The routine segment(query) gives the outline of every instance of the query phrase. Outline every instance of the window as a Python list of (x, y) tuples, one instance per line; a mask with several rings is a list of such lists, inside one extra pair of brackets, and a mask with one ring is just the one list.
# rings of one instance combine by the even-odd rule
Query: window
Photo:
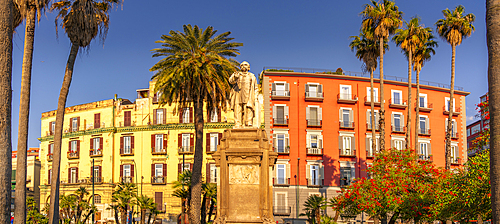
[(182, 115), (182, 122), (180, 123), (191, 123), (191, 112), (190, 108), (184, 108)]
[(101, 149), (100, 148), (100, 142), (101, 138), (93, 138), (92, 141), (93, 145), (92, 149), (97, 150)]
[(179, 165), (180, 170), (179, 168), (179, 170), (181, 173), (188, 170), (191, 170), (191, 164), (189, 163), (184, 163), (184, 167), (181, 162)]
[(308, 132), (306, 136), (307, 154), (314, 155), (322, 155), (323, 141), (323, 137), (321, 134), (321, 132), (317, 132), (311, 131), (313, 132)]
[(406, 146), (404, 138), (393, 138), (391, 142), (391, 147), (396, 149), (399, 150), (403, 150)]
[(419, 121), (419, 134), (428, 135), (430, 135), (429, 121), (428, 117), (424, 116), (420, 116)]
[(309, 83), (305, 85), (306, 97), (306, 98), (310, 97), (315, 98), (322, 98), (323, 96), (322, 85), (315, 83)]
[(126, 164), (124, 165), (123, 166), (123, 177), (130, 177), (131, 175), (131, 166), (130, 164)]
[[(445, 103), (446, 107), (445, 110), (449, 112), (450, 110), (450, 99), (449, 97), (445, 97)], [(454, 98), (453, 101), (453, 112), (456, 112), (456, 105), (455, 107), (456, 103)]]
[(94, 166), (92, 167), (92, 171), (93, 179), (94, 183), (98, 183), (102, 182), (101, 173), (101, 166)]
[(163, 134), (156, 134), (155, 137), (155, 152), (161, 152), (164, 148), (163, 144), (164, 140), (164, 138)]
[(79, 130), (79, 117), (74, 117), (76, 118), (71, 118), (71, 131), (74, 132)]
[(311, 186), (321, 186), (324, 174), (324, 169), (322, 163), (324, 162), (321, 160), (306, 160), (307, 164), (306, 165), (306, 177), (308, 180), (308, 185)]
[(96, 113), (95, 115), (94, 113), (94, 127), (95, 129), (100, 128), (100, 113)]
[(164, 114), (164, 109), (156, 109), (155, 117), (156, 119), (155, 124), (163, 124), (165, 123), (164, 119), (165, 113)]
[(288, 206), (287, 205), (287, 193), (277, 192), (276, 191), (275, 198), (275, 206), (273, 210), (273, 213), (276, 215), (289, 215), (291, 212)]
[(277, 134), (273, 134), (274, 150), (275, 152), (282, 153), (289, 153), (289, 135), (285, 133), (275, 133)]
[[(373, 88), (374, 91), (373, 96), (374, 102), (379, 102), (378, 93), (378, 88)], [(367, 87), (367, 102), (371, 102), (372, 97), (371, 96), (371, 88), (369, 87)]]
[(353, 175), (354, 171), (353, 173), (354, 168), (348, 167), (341, 167), (340, 170), (341, 175), (340, 180), (341, 186), (346, 186), (350, 185), (353, 179), (354, 179)]
[[(452, 119), (451, 126), (451, 138), (456, 138), (460, 137), (458, 135), (457, 128), (457, 124), (455, 119)], [(445, 123), (445, 130), (448, 130), (448, 118), (446, 118)]]
[(346, 155), (351, 155), (353, 154), (351, 150), (351, 144), (352, 140), (350, 136), (342, 136), (343, 140), (343, 153), (341, 154)]
[(124, 164), (120, 165), (120, 173), (121, 181), (125, 183), (131, 183), (133, 182), (134, 172), (134, 165), (132, 164)]
[(306, 107), (306, 113), (307, 125), (310, 126), (321, 126), (322, 116), (322, 108), (321, 108), (317, 106), (310, 106)]
[[(369, 109), (366, 114), (367, 118), (367, 129), (370, 130), (372, 129), (372, 121), (371, 110)], [(375, 120), (374, 118), (375, 124), (375, 130), (379, 130), (379, 111), (375, 109), (374, 114)]]
[(215, 152), (217, 151), (217, 147), (219, 140), (218, 141), (219, 135), (219, 133), (211, 133), (210, 136), (210, 150), (211, 152)]
[(284, 105), (278, 105), (278, 104), (273, 106), (273, 124), (276, 125), (284, 125), (288, 124), (289, 108), (288, 106)]
[(419, 149), (418, 153), (419, 159), (424, 160), (430, 160), (431, 152), (430, 153), (431, 148), (430, 141), (426, 141), (428, 142), (419, 142)]
[(355, 156), (355, 149), (356, 151), (355, 144), (355, 137), (353, 133), (351, 134), (347, 134), (341, 133), (341, 134), (339, 137), (339, 145), (340, 155), (347, 156)]
[(210, 173), (209, 174), (209, 181), (207, 182), (212, 183), (217, 183), (218, 175), (217, 168), (215, 164), (214, 163), (210, 163), (209, 166)]
[(451, 163), (458, 164), (460, 163), (459, 152), (458, 143), (456, 142), (452, 142), (451, 144), (451, 148), (450, 153)]
[(69, 183), (77, 183), (78, 181), (78, 168), (74, 167), (69, 169)]
[(210, 113), (210, 122), (219, 122), (218, 116), (219, 117), (218, 111), (219, 110), (215, 109)]
[(155, 192), (155, 199), (154, 201), (156, 205), (156, 210), (159, 211), (163, 211), (163, 192)]
[(419, 99), (418, 97), (419, 102), (418, 103), (419, 107), (423, 108), (427, 108), (427, 94), (420, 94)]
[(55, 132), (55, 122), (51, 122), (49, 123), (50, 135), (53, 135)]
[(403, 118), (403, 114), (401, 113), (393, 113), (392, 116), (393, 132), (404, 132), (404, 127), (403, 122), (404, 124)]
[(380, 145), (379, 136), (376, 136), (375, 141), (375, 149), (373, 149), (372, 141), (372, 137), (371, 134), (367, 134), (366, 141), (365, 145), (366, 145), (367, 156), (370, 157), (372, 157), (376, 154), (374, 153), (378, 153), (380, 149)]
[(121, 154), (132, 154), (133, 145), (134, 141), (134, 136), (125, 136), (121, 137), (121, 146), (122, 144), (121, 150)]
[(97, 138), (92, 138), (90, 144), (90, 149), (91, 147), (90, 154), (91, 156), (96, 155), (102, 155), (103, 138), (101, 137), (95, 137)]
[(101, 203), (101, 196), (97, 194), (95, 194), (93, 198), (94, 202), (94, 203), (99, 204)]
[(277, 176), (275, 184), (277, 184), (282, 185), (287, 184), (288, 181), (286, 179), (286, 164), (277, 164), (277, 168), (276, 175)]
[(182, 147), (184, 152), (186, 152), (190, 151), (190, 140), (191, 134), (182, 134)]
[(392, 100), (392, 104), (402, 105), (403, 104), (402, 95), (402, 91), (395, 90), (391, 90)]
[(353, 113), (352, 109), (348, 108), (341, 108), (340, 111), (340, 118), (339, 116), (340, 123), (340, 127), (343, 128), (354, 128), (354, 122)]
[(48, 146), (48, 154), (51, 155), (53, 154), (54, 147), (54, 143), (50, 143)]
[(272, 83), (272, 96), (290, 96), (289, 91), (289, 84), (284, 82), (274, 82), (276, 83)]
[(131, 126), (131, 111), (124, 111), (124, 126)]
[(154, 173), (155, 177), (163, 177), (163, 164), (155, 164), (155, 170), (154, 170), (155, 172)]
[(310, 185), (320, 185), (319, 182), (319, 165), (311, 165), (310, 168)]
[(77, 152), (77, 149), (78, 141), (74, 140), (75, 141), (70, 141), (70, 153)]
[(349, 85), (340, 85), (340, 99), (349, 100), (353, 99), (352, 98), (351, 91), (351, 86)]

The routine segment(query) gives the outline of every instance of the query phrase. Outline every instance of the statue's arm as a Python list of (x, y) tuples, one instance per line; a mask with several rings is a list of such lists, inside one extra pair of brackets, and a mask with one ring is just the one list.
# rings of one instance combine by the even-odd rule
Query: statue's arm
[(229, 83), (231, 84), (235, 84), (239, 78), (239, 74), (240, 73), (236, 72), (234, 73), (233, 73), (229, 79)]

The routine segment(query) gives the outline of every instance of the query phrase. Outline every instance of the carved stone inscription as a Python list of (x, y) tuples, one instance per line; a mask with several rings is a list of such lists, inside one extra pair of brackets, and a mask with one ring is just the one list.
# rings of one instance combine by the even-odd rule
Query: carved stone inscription
[(259, 166), (257, 165), (242, 165), (230, 164), (229, 167), (229, 184), (253, 184), (258, 185), (259, 183)]

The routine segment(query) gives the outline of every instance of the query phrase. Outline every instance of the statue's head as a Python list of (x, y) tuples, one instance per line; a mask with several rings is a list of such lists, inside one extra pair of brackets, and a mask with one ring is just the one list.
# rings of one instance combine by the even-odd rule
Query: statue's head
[(240, 64), (240, 67), (241, 71), (246, 72), (250, 70), (250, 64), (248, 62), (244, 61)]

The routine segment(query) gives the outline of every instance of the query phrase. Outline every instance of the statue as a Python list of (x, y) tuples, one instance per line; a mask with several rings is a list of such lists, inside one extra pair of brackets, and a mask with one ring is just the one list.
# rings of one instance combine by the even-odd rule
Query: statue
[(234, 84), (233, 88), (230, 94), (230, 104), (231, 108), (234, 112), (235, 124), (235, 128), (242, 128), (242, 121), (245, 127), (253, 127), (253, 122), (255, 105), (255, 101), (258, 89), (258, 88), (255, 76), (253, 73), (249, 72), (250, 66), (248, 62), (245, 61), (240, 64), (241, 71), (233, 73), (229, 79), (229, 83)]

